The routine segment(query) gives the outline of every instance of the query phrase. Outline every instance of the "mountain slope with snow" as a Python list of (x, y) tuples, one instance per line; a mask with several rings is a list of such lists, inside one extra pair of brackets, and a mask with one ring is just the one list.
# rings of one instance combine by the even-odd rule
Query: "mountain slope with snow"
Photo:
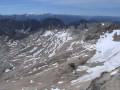
[[(100, 77), (105, 73), (106, 73), (111, 77), (118, 74), (119, 73), (120, 63), (120, 59), (119, 61), (120, 55), (120, 42), (118, 41), (114, 41), (114, 37), (115, 33), (120, 34), (120, 30), (113, 30), (113, 32), (107, 32), (105, 31), (102, 35), (100, 31), (96, 34), (100, 33), (100, 38), (99, 38), (96, 43), (96, 38), (86, 41), (85, 39), (85, 35), (89, 34), (89, 30), (82, 30), (64, 29), (60, 30), (54, 29), (56, 30), (47, 30), (43, 33), (40, 31), (30, 35), (27, 37), (20, 40), (15, 40), (11, 39), (10, 40), (8, 36), (0, 36), (0, 44), (1, 48), (0, 53), (0, 81), (1, 79), (0, 86), (0, 90), (89, 90), (87, 89), (94, 90), (100, 90), (98, 89), (90, 89), (90, 85), (94, 87), (93, 83), (94, 81), (96, 85), (96, 81), (98, 78), (102, 78), (106, 76)], [(105, 80), (99, 79), (103, 81)], [(92, 33), (95, 34), (97, 33)], [(104, 89), (107, 90), (109, 89)]]

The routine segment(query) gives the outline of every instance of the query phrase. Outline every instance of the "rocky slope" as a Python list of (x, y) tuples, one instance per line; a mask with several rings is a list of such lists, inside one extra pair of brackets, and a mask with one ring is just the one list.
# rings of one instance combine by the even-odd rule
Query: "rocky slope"
[[(39, 31), (33, 34), (31, 34), (24, 38), (19, 40), (15, 39), (9, 38), (9, 36), (1, 35), (0, 38), (0, 90), (113, 90), (112, 88), (115, 87), (117, 88), (115, 90), (119, 90), (120, 83), (119, 82), (119, 74), (120, 60), (119, 62), (120, 54), (120, 47), (119, 49), (120, 44), (119, 40), (112, 40), (117, 38), (114, 36), (116, 32), (118, 37), (120, 33), (120, 30), (117, 30), (109, 29), (114, 32), (106, 32), (109, 30), (105, 27), (111, 27), (109, 25), (105, 26), (105, 24), (96, 24), (98, 25), (90, 25), (88, 29), (84, 28), (83, 30), (77, 29), (74, 30), (73, 28), (65, 29), (57, 30), (59, 29), (51, 30)], [(98, 26), (100, 25), (102, 25), (100, 32)], [(89, 37), (90, 39), (87, 38)], [(111, 85), (111, 89), (110, 88)]]

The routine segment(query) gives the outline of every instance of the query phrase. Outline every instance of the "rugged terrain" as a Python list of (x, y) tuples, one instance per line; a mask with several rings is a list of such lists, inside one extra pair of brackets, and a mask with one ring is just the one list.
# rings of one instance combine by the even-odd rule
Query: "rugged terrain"
[(72, 27), (71, 28), (53, 29), (55, 30), (48, 29), (50, 30), (38, 30), (38, 31), (28, 35), (28, 32), (21, 30), (20, 33), (23, 33), (28, 36), (21, 39), (15, 39), (10, 36), (13, 35), (15, 38), (14, 34), (9, 35), (3, 34), (0, 37), (0, 90), (120, 90), (120, 46), (119, 34), (120, 36), (119, 24), (103, 23), (94, 23), (90, 24), (87, 24), (86, 23), (87, 27), (82, 24), (76, 29)]

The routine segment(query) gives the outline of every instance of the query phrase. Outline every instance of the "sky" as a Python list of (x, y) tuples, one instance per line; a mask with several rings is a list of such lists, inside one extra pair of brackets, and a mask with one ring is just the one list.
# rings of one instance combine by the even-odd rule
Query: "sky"
[(58, 14), (79, 15), (96, 16), (120, 16), (120, 0), (0, 0), (0, 14), (6, 15), (9, 14), (46, 14), (44, 13)]

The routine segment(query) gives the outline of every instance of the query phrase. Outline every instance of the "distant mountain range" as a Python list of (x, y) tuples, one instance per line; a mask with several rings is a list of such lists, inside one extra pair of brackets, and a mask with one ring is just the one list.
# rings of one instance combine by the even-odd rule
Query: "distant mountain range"
[(113, 23), (117, 22), (115, 23), (120, 23), (120, 17), (108, 16), (86, 16), (72, 15), (59, 15), (55, 14), (57, 15), (49, 14), (38, 15), (30, 14), (25, 14), (21, 15), (0, 15), (0, 19), (6, 19), (6, 18), (10, 19), (21, 20), (32, 19), (36, 20), (41, 21), (47, 18), (56, 18), (61, 20), (66, 24), (72, 23), (73, 22), (77, 22), (84, 19), (90, 22), (115, 22)]

